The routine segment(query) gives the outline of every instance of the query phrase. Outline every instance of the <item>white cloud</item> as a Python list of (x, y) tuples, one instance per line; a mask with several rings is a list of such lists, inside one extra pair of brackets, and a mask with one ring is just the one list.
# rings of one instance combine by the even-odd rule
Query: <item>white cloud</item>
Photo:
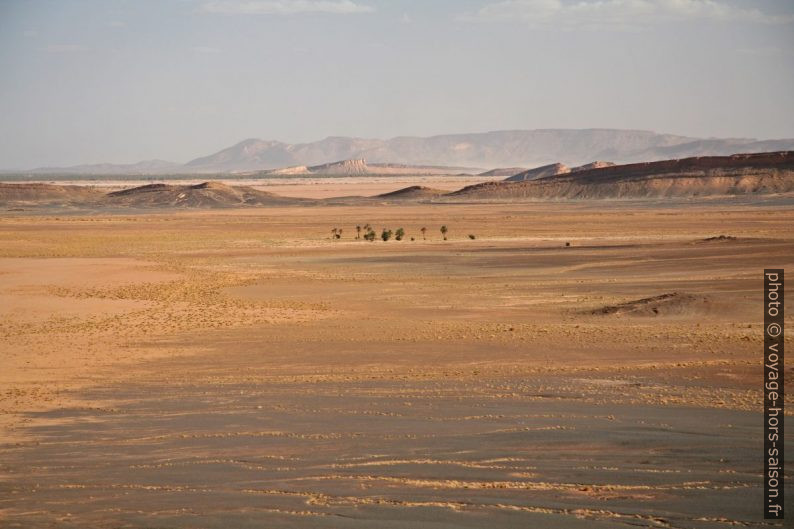
[(661, 22), (696, 20), (703, 21), (731, 21), (767, 24), (782, 24), (794, 22), (794, 14), (779, 15), (765, 13), (755, 8), (742, 8), (730, 5), (720, 0), (576, 0), (568, 3), (557, 0), (504, 0), (484, 6), (475, 12), (462, 15), (463, 20), (519, 20), (534, 26), (549, 25), (565, 29), (592, 28), (630, 29)]
[(208, 13), (232, 14), (283, 15), (317, 13), (344, 14), (352, 14), (374, 12), (373, 7), (355, 2), (351, 0), (216, 0), (204, 3), (201, 10)]

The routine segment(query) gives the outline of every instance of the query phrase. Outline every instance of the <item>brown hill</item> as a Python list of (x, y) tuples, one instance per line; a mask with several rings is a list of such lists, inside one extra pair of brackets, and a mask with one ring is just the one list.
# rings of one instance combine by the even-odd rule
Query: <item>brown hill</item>
[(514, 182), (515, 181), (530, 181), (571, 172), (571, 169), (564, 164), (560, 163), (555, 163), (553, 164), (547, 165), (528, 170), (514, 175), (507, 178), (506, 181)]
[(616, 165), (615, 163), (606, 161), (595, 161), (590, 163), (583, 165), (577, 167), (571, 168), (570, 172), (576, 172), (593, 169), (597, 169), (605, 167), (611, 167)]
[(307, 199), (282, 197), (274, 194), (258, 190), (245, 186), (231, 186), (217, 182), (205, 182), (197, 185), (183, 185), (151, 184), (110, 193), (102, 200), (103, 205), (122, 206), (144, 208), (154, 207), (161, 208), (169, 207), (182, 208), (212, 208), (273, 205), (286, 205), (312, 202)]
[(391, 192), (378, 195), (372, 198), (398, 200), (414, 200), (437, 197), (445, 193), (444, 191), (423, 186), (414, 185)]
[(505, 176), (510, 177), (524, 172), (528, 170), (527, 168), (519, 167), (510, 167), (508, 168), (497, 168), (487, 171), (478, 174), (477, 176)]
[(794, 192), (794, 151), (781, 152), (709, 157), (699, 157), (677, 160), (610, 166), (558, 175), (552, 178), (515, 182), (489, 182), (469, 186), (444, 196), (460, 200), (581, 199), (682, 197)]
[(39, 183), (0, 183), (0, 205), (18, 207), (29, 205), (76, 205), (91, 202), (102, 198), (104, 193), (91, 187), (68, 185), (59, 185)]

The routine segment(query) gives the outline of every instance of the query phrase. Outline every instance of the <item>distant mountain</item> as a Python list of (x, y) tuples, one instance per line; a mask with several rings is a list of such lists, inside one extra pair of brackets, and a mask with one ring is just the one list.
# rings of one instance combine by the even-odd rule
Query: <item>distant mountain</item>
[(56, 167), (40, 168), (29, 171), (30, 173), (41, 174), (74, 174), (97, 175), (154, 175), (167, 173), (175, 171), (179, 171), (182, 165), (178, 163), (161, 160), (147, 160), (131, 164), (115, 164), (107, 163), (80, 165), (60, 168)]
[(443, 135), (428, 137), (398, 137), (386, 140), (343, 137), (330, 137), (315, 142), (296, 144), (256, 139), (249, 139), (210, 155), (194, 159), (183, 165), (157, 160), (125, 165), (102, 164), (60, 168), (35, 169), (25, 174), (214, 174), (264, 171), (281, 168), (312, 167), (333, 163), (337, 160), (366, 159), (369, 165), (397, 163), (416, 166), (488, 167), (535, 167), (563, 160), (573, 166), (601, 159), (622, 163), (641, 162), (698, 156), (794, 150), (794, 139), (762, 140), (740, 138), (706, 139), (655, 133), (640, 130), (596, 129), (538, 129)]
[(571, 165), (580, 165), (596, 160), (611, 160), (618, 163), (641, 162), (683, 157), (786, 150), (794, 149), (794, 139), (760, 141), (753, 139), (704, 139), (635, 130), (597, 129), (540, 129), (445, 135), (426, 137), (399, 137), (387, 140), (340, 137), (330, 137), (313, 143), (295, 144), (250, 139), (211, 155), (188, 162), (184, 167), (192, 172), (238, 172), (294, 166), (316, 166), (339, 160), (366, 159), (369, 164), (396, 162), (412, 165), (432, 165), (474, 167), (530, 167), (552, 163), (562, 160)]

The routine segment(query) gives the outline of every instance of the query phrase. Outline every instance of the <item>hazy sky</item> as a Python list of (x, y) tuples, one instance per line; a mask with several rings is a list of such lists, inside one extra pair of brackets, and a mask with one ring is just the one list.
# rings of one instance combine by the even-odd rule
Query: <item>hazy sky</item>
[(794, 137), (794, 2), (719, 0), (502, 0), (228, 0), (28, 1), (0, 0), (0, 168), (18, 168), (100, 162), (130, 162), (153, 158), (183, 161), (218, 150), (249, 137), (296, 142), (317, 140), (330, 135), (377, 137), (536, 128), (637, 128), (695, 136)]

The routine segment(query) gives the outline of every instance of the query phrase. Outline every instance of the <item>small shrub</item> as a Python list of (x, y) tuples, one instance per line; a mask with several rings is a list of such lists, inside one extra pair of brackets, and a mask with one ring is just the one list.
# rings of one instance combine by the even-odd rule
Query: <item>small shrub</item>
[(473, 234), (468, 234), (469, 239), (474, 240), (476, 239), (476, 236)]

